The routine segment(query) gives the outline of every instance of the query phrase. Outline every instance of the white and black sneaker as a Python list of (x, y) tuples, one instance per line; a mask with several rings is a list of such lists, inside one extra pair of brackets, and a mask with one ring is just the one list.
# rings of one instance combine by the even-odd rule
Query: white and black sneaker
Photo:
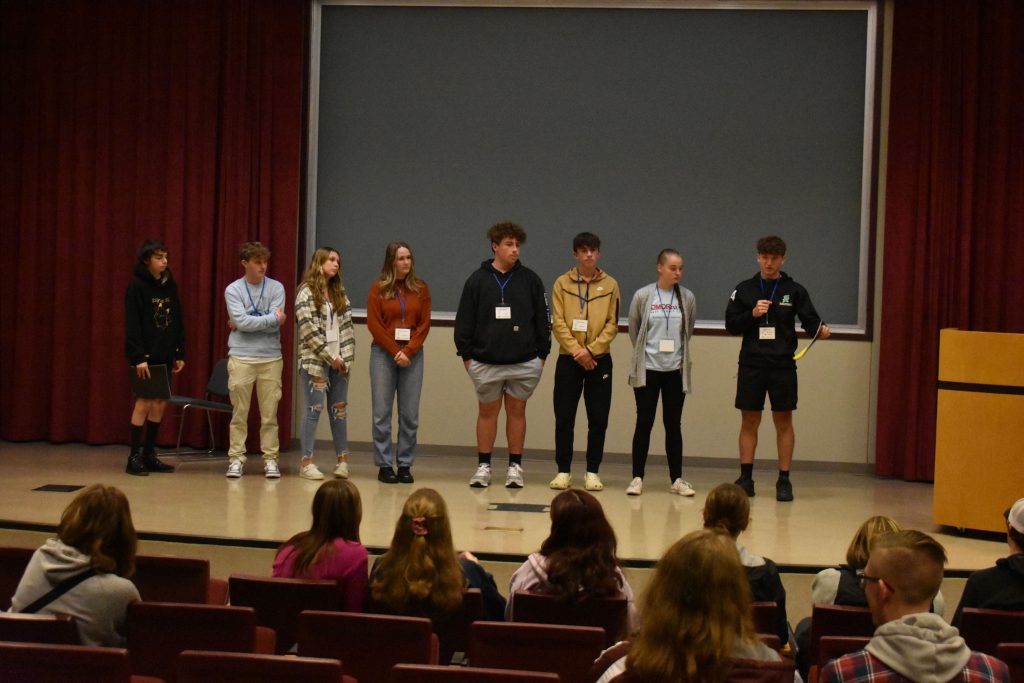
[(491, 468), (490, 464), (484, 463), (480, 463), (476, 471), (469, 481), (469, 485), (474, 488), (488, 488), (491, 482)]

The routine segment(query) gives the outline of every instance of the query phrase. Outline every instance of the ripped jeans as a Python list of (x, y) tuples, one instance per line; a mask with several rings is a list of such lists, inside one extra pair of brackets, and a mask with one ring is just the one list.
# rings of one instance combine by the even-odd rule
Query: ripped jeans
[(299, 373), (305, 397), (305, 405), (300, 437), (302, 452), (305, 457), (312, 457), (315, 446), (316, 431), (320, 416), (326, 406), (328, 413), (335, 454), (340, 455), (348, 452), (347, 418), (347, 396), (350, 376), (331, 369), (324, 383), (325, 378), (312, 376), (300, 368)]

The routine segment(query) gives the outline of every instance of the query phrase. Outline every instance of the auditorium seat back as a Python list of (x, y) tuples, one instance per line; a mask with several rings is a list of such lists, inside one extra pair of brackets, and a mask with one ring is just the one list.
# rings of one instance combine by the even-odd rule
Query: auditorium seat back
[(526, 592), (516, 592), (513, 601), (513, 621), (520, 622), (598, 627), (606, 631), (605, 646), (609, 647), (627, 636), (628, 604), (625, 597), (595, 598), (575, 603), (567, 603), (553, 596)]
[(304, 610), (331, 611), (341, 611), (342, 599), (336, 581), (261, 577), (242, 575), (231, 575), (228, 580), (231, 605), (250, 607), (255, 610), (257, 625), (273, 628), (277, 635), (276, 654), (282, 654), (291, 650), (297, 642), (298, 616)]

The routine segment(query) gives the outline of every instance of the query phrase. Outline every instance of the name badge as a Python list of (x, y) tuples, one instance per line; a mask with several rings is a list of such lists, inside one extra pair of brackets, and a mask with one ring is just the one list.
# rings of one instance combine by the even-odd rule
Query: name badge
[(659, 341), (659, 352), (668, 353), (672, 353), (675, 351), (675, 347), (674, 340), (670, 339), (663, 339)]
[(339, 341), (339, 331), (336, 326), (332, 326), (327, 328), (326, 333), (326, 340), (329, 342), (335, 342)]
[(776, 340), (776, 329), (772, 326), (768, 327), (759, 327), (759, 340)]
[(588, 329), (588, 319), (574, 319), (572, 322), (572, 332), (586, 332)]
[(511, 310), (510, 306), (495, 306), (495, 319), (511, 319)]
[(407, 328), (395, 327), (395, 340), (400, 341), (409, 341), (411, 338), (411, 329)]

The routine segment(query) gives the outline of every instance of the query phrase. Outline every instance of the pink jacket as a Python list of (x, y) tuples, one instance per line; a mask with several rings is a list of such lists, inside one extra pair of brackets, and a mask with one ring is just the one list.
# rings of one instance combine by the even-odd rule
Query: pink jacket
[(285, 546), (278, 552), (273, 564), (272, 576), (286, 578), (304, 578), (336, 580), (342, 596), (342, 607), (344, 611), (363, 612), (367, 593), (368, 577), (368, 553), (361, 544), (338, 538), (334, 540), (332, 548), (324, 548), (317, 559), (308, 567), (307, 574), (301, 577), (294, 576), (293, 563), (295, 558), (294, 547), (290, 545)]

